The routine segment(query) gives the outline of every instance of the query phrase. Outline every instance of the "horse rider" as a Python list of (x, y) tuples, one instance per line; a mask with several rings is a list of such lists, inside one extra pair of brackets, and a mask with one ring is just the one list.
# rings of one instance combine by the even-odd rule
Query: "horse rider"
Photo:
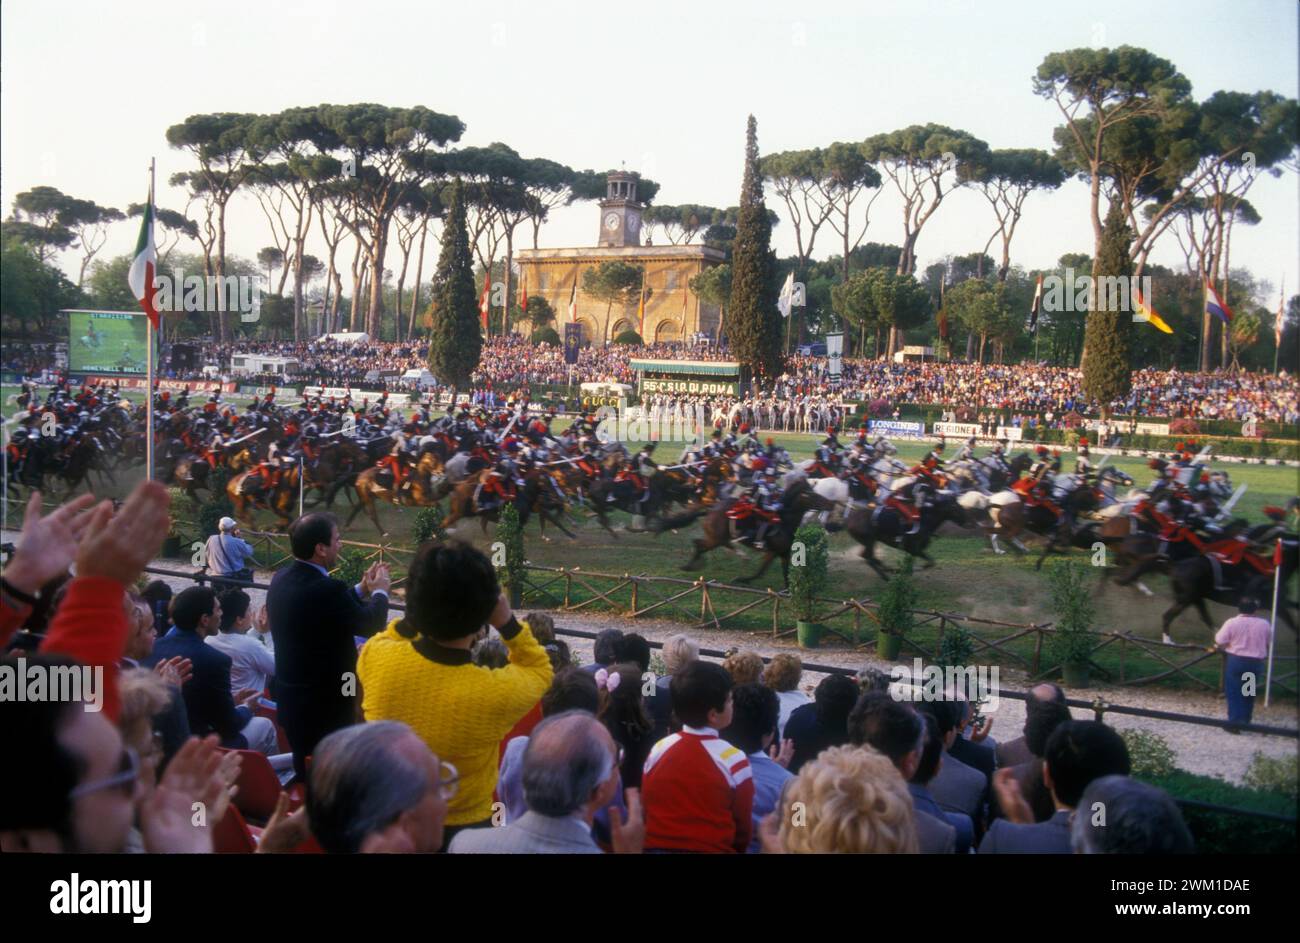
[(753, 487), (753, 496), (754, 514), (758, 520), (758, 526), (753, 544), (755, 549), (764, 550), (764, 538), (771, 525), (780, 521), (781, 495), (775, 476), (775, 469), (769, 466), (763, 469), (760, 474), (755, 476), (755, 483)]
[(954, 460), (960, 462), (967, 461), (973, 461), (975, 457), (975, 449), (977, 440), (975, 436), (970, 436), (959, 450)]
[(478, 513), (483, 514), (494, 510), (509, 501), (514, 501), (518, 494), (514, 463), (509, 458), (501, 458), (484, 477), (474, 492), (473, 501)]

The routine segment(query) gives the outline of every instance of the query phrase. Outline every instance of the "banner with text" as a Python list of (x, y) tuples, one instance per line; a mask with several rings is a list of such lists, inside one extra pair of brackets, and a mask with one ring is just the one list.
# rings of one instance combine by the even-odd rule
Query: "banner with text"
[[(319, 397), (323, 399), (334, 399), (341, 400), (349, 396), (355, 402), (367, 403), (381, 399), (385, 396), (384, 391), (374, 391), (352, 390), (345, 388), (331, 388), (315, 386), (306, 386), (303, 391), (303, 396)], [(409, 395), (388, 393), (387, 398), (387, 404), (394, 406), (404, 406), (409, 404), (411, 399)]]
[(1014, 426), (1010, 427), (999, 426), (997, 430), (997, 438), (1012, 441), (1021, 441), (1023, 436), (1023, 428)]
[[(157, 379), (157, 388), (162, 391), (177, 392), (188, 390), (192, 392), (222, 392), (235, 393), (238, 385), (233, 382), (207, 381), (186, 381), (163, 379)], [(93, 383), (119, 387), (121, 389), (144, 390), (148, 388), (148, 380), (142, 377), (125, 377), (98, 375), (86, 375), (82, 382), (88, 384)]]
[(909, 437), (919, 437), (924, 435), (924, 422), (912, 422), (881, 420), (872, 420), (867, 424), (871, 433)]
[(828, 362), (828, 377), (834, 382), (838, 381), (842, 373), (842, 356), (844, 335), (840, 333), (828, 333), (825, 338)]
[(937, 435), (963, 438), (982, 435), (982, 428), (979, 424), (971, 423), (949, 423), (941, 422), (933, 424), (932, 431)]

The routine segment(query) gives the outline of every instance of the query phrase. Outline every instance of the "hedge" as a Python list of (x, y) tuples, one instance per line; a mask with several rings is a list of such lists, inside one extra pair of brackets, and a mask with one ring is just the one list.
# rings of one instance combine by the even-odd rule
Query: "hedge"
[(1164, 790), (1175, 798), (1288, 816), (1294, 820), (1289, 823), (1181, 806), (1184, 819), (1192, 833), (1198, 854), (1244, 854), (1295, 853), (1297, 849), (1296, 808), (1294, 799), (1277, 792), (1268, 792), (1236, 785), (1217, 778), (1176, 770), (1168, 775), (1140, 777)]

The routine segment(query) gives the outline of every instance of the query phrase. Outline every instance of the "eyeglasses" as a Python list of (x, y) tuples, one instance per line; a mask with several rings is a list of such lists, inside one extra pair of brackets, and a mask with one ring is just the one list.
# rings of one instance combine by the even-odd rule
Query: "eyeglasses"
[(441, 761), (439, 765), (439, 777), (437, 785), (444, 799), (450, 800), (457, 794), (460, 776), (456, 767), (449, 762)]
[(111, 776), (77, 786), (69, 794), (69, 798), (73, 799), (110, 789), (119, 789), (128, 797), (133, 794), (140, 767), (140, 759), (138, 754), (132, 747), (124, 747), (119, 772)]

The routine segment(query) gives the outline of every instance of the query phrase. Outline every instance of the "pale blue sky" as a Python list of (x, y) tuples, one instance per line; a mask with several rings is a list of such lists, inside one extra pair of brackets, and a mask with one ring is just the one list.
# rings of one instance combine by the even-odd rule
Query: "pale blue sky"
[[(829, 144), (928, 120), (968, 130), (997, 147), (1050, 147), (1057, 107), (1031, 92), (1031, 77), (1046, 53), (1080, 46), (1137, 44), (1171, 60), (1189, 77), (1198, 100), (1219, 89), (1297, 94), (1297, 5), (1294, 0), (1095, 2), (1087, 12), (1054, 3), (907, 0), (903, 2), (703, 3), (478, 2), (471, 4), (258, 0), (93, 3), (76, 0), (7, 0), (1, 9), (0, 201), (7, 216), (15, 194), (40, 183), (120, 208), (144, 197), (149, 156), (157, 156), (159, 181), (190, 165), (188, 156), (166, 147), (164, 129), (191, 114), (209, 111), (269, 112), (296, 105), (369, 101), (427, 107), (459, 116), (467, 126), (464, 145), (505, 141), (527, 156), (545, 156), (582, 169), (626, 165), (662, 182), (659, 202), (732, 205), (738, 200), (746, 114), (756, 114), (762, 152)], [(1300, 190), (1293, 174), (1257, 182), (1249, 197), (1264, 218), (1259, 227), (1233, 231), (1233, 260), (1274, 283), (1285, 274), (1287, 293), (1300, 291)], [(1012, 249), (1014, 263), (1047, 266), (1064, 252), (1091, 250), (1086, 187), (1073, 181), (1054, 194), (1032, 196)], [(939, 256), (979, 249), (994, 226), (990, 209), (978, 193), (958, 193), (945, 202), (923, 233), (918, 248), (922, 267)], [(542, 233), (543, 246), (590, 245), (596, 234), (597, 208), (583, 204), (558, 212)], [(250, 197), (230, 214), (229, 250), (248, 256), (270, 242), (266, 220)], [(876, 202), (867, 241), (900, 241), (899, 203), (888, 191)], [(115, 228), (106, 255), (128, 251), (134, 243), (133, 223)], [(1182, 257), (1171, 234), (1158, 243), (1153, 260), (1181, 267)], [(775, 230), (778, 250), (794, 251), (787, 221)], [(182, 196), (162, 186), (159, 205), (181, 209)], [(815, 255), (834, 253), (833, 232), (822, 230)], [(62, 259), (75, 278), (72, 253)]]

